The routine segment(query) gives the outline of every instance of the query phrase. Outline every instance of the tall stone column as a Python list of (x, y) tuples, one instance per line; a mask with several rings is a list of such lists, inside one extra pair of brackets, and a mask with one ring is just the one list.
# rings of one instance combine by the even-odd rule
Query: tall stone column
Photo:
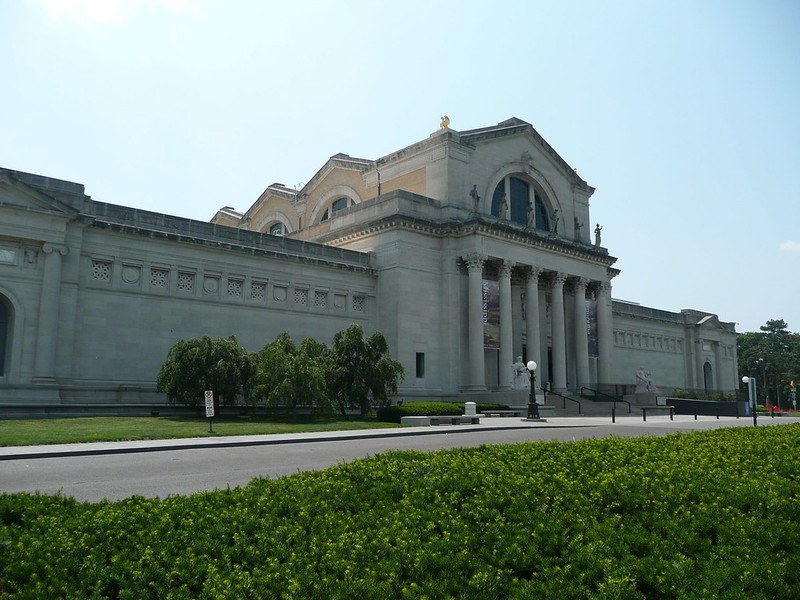
[(721, 377), (721, 368), (722, 364), (721, 351), (721, 342), (714, 342), (714, 362), (715, 360), (714, 369), (714, 382), (715, 390), (719, 391), (722, 390)]
[(567, 387), (566, 380), (566, 350), (565, 327), (564, 298), (564, 283), (566, 279), (566, 275), (562, 273), (555, 273), (552, 279), (551, 286), (552, 299), (551, 312), (552, 342), (552, 372), (553, 376), (552, 389), (556, 391), (565, 392)]
[(464, 257), (468, 267), (468, 310), (469, 316), (468, 327), (469, 360), (468, 389), (479, 390), (485, 389), (484, 345), (483, 334), (483, 295), (482, 290), (483, 266), (487, 256), (475, 253)]
[(540, 373), (543, 367), (541, 357), (540, 311), (539, 296), (539, 291), (538, 286), (541, 269), (537, 267), (532, 267), (528, 270), (526, 284), (526, 335), (527, 361), (534, 360), (537, 365), (537, 378), (540, 383), (542, 381)]
[(34, 379), (40, 381), (47, 382), (55, 380), (55, 365), (57, 345), (62, 263), (62, 257), (68, 253), (68, 248), (63, 245), (45, 243), (43, 247), (44, 261), (44, 270), (39, 312), (34, 371)]
[(705, 378), (703, 348), (703, 340), (701, 337), (699, 329), (696, 329), (695, 345), (696, 373), (696, 389), (705, 390)]
[(597, 317), (598, 339), (598, 384), (611, 384), (611, 367), (613, 347), (613, 319), (611, 293), (611, 285), (609, 281), (602, 281), (597, 288)]
[(500, 323), (500, 373), (499, 382), (501, 388), (510, 388), (513, 384), (513, 366), (514, 361), (513, 352), (512, 302), (511, 285), (511, 275), (515, 262), (505, 260), (500, 264), (499, 285)]
[(588, 386), (590, 382), (589, 369), (588, 342), (588, 336), (586, 314), (586, 288), (588, 280), (584, 278), (578, 278), (575, 282), (574, 308), (573, 312), (574, 316), (574, 328), (576, 371), (576, 387), (578, 390), (582, 386)]

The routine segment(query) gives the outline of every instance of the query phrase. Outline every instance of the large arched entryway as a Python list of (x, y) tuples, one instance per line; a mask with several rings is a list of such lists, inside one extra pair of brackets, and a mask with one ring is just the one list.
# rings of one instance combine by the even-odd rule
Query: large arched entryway
[(703, 367), (703, 374), (704, 390), (707, 395), (710, 392), (714, 391), (714, 385), (713, 368), (710, 362), (706, 361)]

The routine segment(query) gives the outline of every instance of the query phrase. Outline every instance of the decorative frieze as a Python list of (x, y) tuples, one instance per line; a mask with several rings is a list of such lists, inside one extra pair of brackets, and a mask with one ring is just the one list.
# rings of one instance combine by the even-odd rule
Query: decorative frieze
[[(306, 283), (296, 285), (287, 280), (269, 285), (265, 277), (251, 281), (248, 274), (226, 274), (219, 272), (208, 271), (200, 273), (192, 267), (171, 266), (159, 264), (145, 265), (128, 260), (118, 260), (102, 256), (91, 256), (86, 259), (87, 283), (97, 287), (114, 285), (119, 291), (141, 292), (143, 278), (146, 290), (163, 294), (173, 294), (186, 300), (195, 297), (198, 286), (203, 300), (210, 301), (243, 301), (275, 308), (291, 308), (295, 310), (308, 310), (325, 313), (331, 310), (343, 313), (350, 312), (362, 314), (367, 312), (367, 295), (362, 291), (351, 296), (345, 289), (334, 293), (325, 287), (315, 288)], [(44, 256), (61, 255), (66, 253), (67, 247), (49, 246)], [(0, 244), (0, 249), (7, 247)], [(19, 259), (18, 253), (14, 256)]]
[(670, 353), (683, 353), (683, 339), (674, 337), (631, 331), (619, 330), (615, 330), (613, 334), (615, 346)]

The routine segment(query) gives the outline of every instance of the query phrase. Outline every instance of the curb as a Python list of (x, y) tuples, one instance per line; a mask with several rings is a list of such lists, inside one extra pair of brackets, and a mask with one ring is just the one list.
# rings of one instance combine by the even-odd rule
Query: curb
[[(529, 429), (546, 429), (576, 427), (595, 427), (595, 424), (573, 425), (552, 424), (533, 427), (529, 425), (521, 425), (459, 428), (450, 430), (413, 431), (389, 430), (385, 433), (355, 433), (351, 435), (323, 435), (318, 437), (228, 441), (184, 443), (177, 441), (173, 444), (154, 446), (125, 446), (106, 448), (96, 448), (60, 450), (32, 452), (23, 452), (12, 454), (0, 454), (0, 462), (4, 461), (111, 455), (199, 449), (230, 448), (308, 443), (364, 440), (413, 436), (438, 435), (456, 433), (463, 434), (478, 431), (495, 431)], [(6, 447), (7, 450), (15, 447)], [(153, 442), (160, 440), (149, 440)]]

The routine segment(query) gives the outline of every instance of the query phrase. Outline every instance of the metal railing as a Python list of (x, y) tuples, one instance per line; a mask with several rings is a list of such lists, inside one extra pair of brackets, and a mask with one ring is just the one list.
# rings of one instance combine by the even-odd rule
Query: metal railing
[(578, 400), (562, 394), (549, 390), (543, 387), (539, 389), (541, 389), (545, 394), (546, 399), (548, 394), (558, 397), (562, 399), (562, 408), (566, 410), (566, 401), (570, 401), (577, 404), (578, 414), (582, 414), (581, 402)]
[(620, 402), (628, 405), (628, 413), (632, 413), (632, 407), (631, 403), (618, 396), (610, 395), (582, 385), (580, 392), (581, 397), (591, 400), (594, 402), (613, 402), (613, 408), (616, 409), (616, 403)]

